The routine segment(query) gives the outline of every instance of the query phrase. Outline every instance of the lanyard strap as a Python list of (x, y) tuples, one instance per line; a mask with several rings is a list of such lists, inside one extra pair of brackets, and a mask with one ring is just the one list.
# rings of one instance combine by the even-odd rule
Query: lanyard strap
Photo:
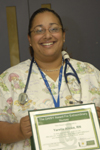
[[(42, 70), (38, 67), (39, 71), (40, 71), (42, 77), (48, 90), (48, 89), (52, 97), (55, 107), (59, 107), (60, 106), (60, 88), (61, 88), (61, 83), (62, 83), (62, 71), (63, 71), (63, 64), (60, 69), (60, 67), (59, 80), (58, 80), (58, 97), (57, 97), (57, 103), (53, 95), (49, 84), (43, 72), (42, 72)], [(36, 63), (37, 64), (37, 63)], [(38, 65), (37, 66), (38, 66)]]

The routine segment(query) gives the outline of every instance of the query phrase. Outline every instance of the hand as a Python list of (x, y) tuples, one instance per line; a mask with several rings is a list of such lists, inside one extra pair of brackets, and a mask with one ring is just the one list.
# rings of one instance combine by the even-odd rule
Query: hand
[(100, 117), (100, 107), (96, 107), (97, 112), (98, 116), (99, 119)]
[(21, 118), (20, 123), (20, 128), (22, 133), (25, 138), (30, 138), (32, 136), (32, 132), (31, 127), (29, 116), (24, 116), (26, 117)]

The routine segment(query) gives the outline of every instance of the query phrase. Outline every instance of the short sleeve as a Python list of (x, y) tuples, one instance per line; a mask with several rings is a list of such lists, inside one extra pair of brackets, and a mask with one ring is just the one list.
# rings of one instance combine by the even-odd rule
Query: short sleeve
[(11, 86), (9, 81), (8, 76), (9, 73), (6, 71), (4, 72), (0, 75), (0, 121), (5, 121), (10, 123), (15, 122), (15, 116), (13, 115), (12, 108), (13, 101), (11, 93), (12, 93), (11, 90)]

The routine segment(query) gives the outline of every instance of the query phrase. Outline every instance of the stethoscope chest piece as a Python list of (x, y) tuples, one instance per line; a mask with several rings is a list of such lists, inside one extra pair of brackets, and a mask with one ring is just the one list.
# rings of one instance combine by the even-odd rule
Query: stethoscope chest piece
[(26, 93), (21, 93), (18, 98), (19, 103), (23, 105), (28, 102), (28, 97)]

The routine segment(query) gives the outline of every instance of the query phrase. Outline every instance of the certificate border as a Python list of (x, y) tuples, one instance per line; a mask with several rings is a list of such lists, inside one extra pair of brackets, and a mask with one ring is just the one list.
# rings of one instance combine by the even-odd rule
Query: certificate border
[[(43, 114), (38, 114), (38, 113), (34, 115), (33, 116), (33, 117), (35, 121), (35, 125), (38, 141), (39, 149), (42, 150), (41, 146), (41, 142), (38, 129), (37, 121), (37, 117), (46, 116), (50, 115), (49, 116), (51, 115), (49, 114), (53, 115), (62, 114), (67, 113), (65, 114), (71, 113), (83, 111), (88, 111), (90, 115), (90, 117), (92, 124), (95, 137), (97, 143), (97, 147), (92, 148), (95, 149), (100, 148), (100, 141), (98, 140), (99, 138), (96, 130), (96, 126), (94, 120), (93, 114), (92, 111), (91, 106), (90, 107), (89, 109), (89, 105), (93, 105), (94, 105), (95, 110), (96, 114), (97, 117), (97, 114), (95, 104), (93, 103), (90, 104), (76, 105), (74, 105), (66, 107), (53, 108), (45, 109), (33, 110), (29, 110), (28, 112), (30, 119), (31, 122), (31, 118), (30, 113), (33, 112), (39, 111), (37, 112), (44, 111), (52, 110), (56, 109), (66, 108), (66, 110), (64, 109), (64, 111), (59, 112), (61, 111), (59, 111), (51, 113), (49, 111), (46, 115), (45, 113)], [(31, 146), (32, 150), (36, 150), (36, 148), (34, 140), (34, 134), (31, 138)], [(73, 107), (75, 108), (76, 106), (76, 109), (72, 110), (67, 110), (68, 107)], [(84, 108), (82, 108), (82, 109), (77, 106), (81, 106), (79, 107), (83, 106)], [(85, 108), (85, 106), (88, 105), (88, 108)], [(98, 122), (99, 122), (98, 116), (97, 118)], [(32, 129), (32, 134), (33, 132), (33, 127)], [(88, 150), (90, 149), (89, 147)], [(85, 149), (80, 149), (83, 150)], [(100, 127), (100, 124), (99, 125)]]
[[(97, 145), (98, 146), (93, 148), (93, 149), (98, 148), (100, 148), (99, 145), (99, 141), (98, 141), (96, 129), (93, 117), (92, 113), (90, 108), (84, 109), (86, 108), (82, 109), (77, 109), (73, 111), (63, 111), (59, 112), (59, 111), (56, 113), (57, 112), (53, 113), (49, 113), (45, 115), (46, 114), (41, 115), (43, 114), (36, 115), (35, 114), (34, 119), (36, 122), (37, 135), (39, 143), (40, 149), (41, 150), (42, 150), (41, 147), (41, 140), (40, 139), (38, 125), (37, 126), (38, 123), (37, 118), (39, 117), (50, 116), (60, 114), (65, 114), (72, 113), (76, 112), (74, 113), (79, 112), (84, 112), (88, 111), (89, 113), (92, 124), (93, 129), (96, 141)], [(90, 148), (89, 147), (89, 149), (90, 149)], [(82, 150), (82, 149), (81, 148), (81, 150)], [(83, 150), (84, 150), (84, 149), (83, 148)]]
[[(92, 121), (93, 127), (95, 131), (94, 133), (95, 135), (96, 140), (98, 144), (98, 148), (100, 148), (99, 142), (98, 137), (99, 139), (96, 129), (95, 122), (94, 121), (92, 112), (90, 110), (90, 113)], [(97, 116), (97, 111), (96, 114)], [(99, 118), (98, 121), (99, 122)], [(96, 107), (95, 108), (96, 110)], [(100, 124), (99, 124), (99, 125), (100, 125)]]

